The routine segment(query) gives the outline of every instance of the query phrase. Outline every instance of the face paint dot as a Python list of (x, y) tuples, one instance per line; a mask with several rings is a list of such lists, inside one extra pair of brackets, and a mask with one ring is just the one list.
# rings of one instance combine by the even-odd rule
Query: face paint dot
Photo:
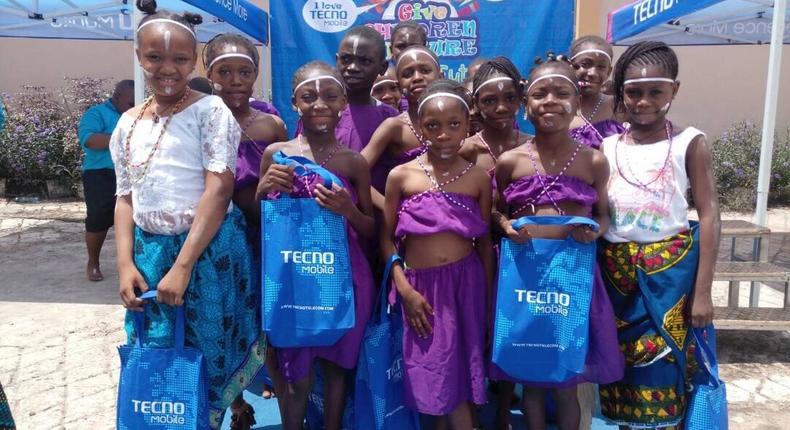
[(213, 89), (216, 91), (222, 91), (223, 87), (221, 84), (217, 83), (213, 83)]
[(170, 47), (171, 33), (169, 30), (165, 30), (167, 31), (164, 31), (164, 42), (165, 50), (168, 51), (169, 51)]
[(232, 52), (236, 53), (238, 49), (234, 44), (232, 47), (231, 45), (231, 48)]
[(646, 68), (642, 68), (641, 71), (641, 75), (642, 77), (646, 77), (647, 75), (647, 70)]
[(172, 93), (172, 89), (173, 91), (172, 87), (168, 87), (170, 86), (164, 88), (166, 89), (164, 90), (166, 95), (171, 95)]
[(352, 53), (355, 55), (357, 55), (357, 51), (359, 42), (359, 36), (353, 36), (352, 39)]
[(503, 82), (499, 82), (497, 85), (498, 90), (501, 91), (503, 90), (504, 86)]
[(437, 103), (437, 107), (442, 113), (444, 110), (444, 102), (441, 100), (440, 99)]

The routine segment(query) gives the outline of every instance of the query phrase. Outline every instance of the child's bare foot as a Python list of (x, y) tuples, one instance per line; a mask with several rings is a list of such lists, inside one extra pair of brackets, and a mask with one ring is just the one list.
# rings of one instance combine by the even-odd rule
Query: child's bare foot
[(100, 269), (99, 265), (91, 265), (89, 264), (86, 269), (86, 274), (89, 281), (96, 282), (103, 280), (103, 275)]

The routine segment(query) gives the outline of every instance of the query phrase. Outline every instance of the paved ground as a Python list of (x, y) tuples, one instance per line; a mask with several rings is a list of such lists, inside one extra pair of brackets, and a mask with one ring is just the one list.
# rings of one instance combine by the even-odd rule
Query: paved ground
[[(84, 280), (84, 246), (82, 240), (84, 205), (76, 202), (46, 202), (38, 204), (18, 204), (0, 200), (0, 376), (20, 430), (77, 429), (114, 429), (114, 408), (118, 370), (116, 346), (123, 341), (122, 326), (123, 311), (117, 296), (117, 276), (114, 265), (114, 244), (110, 236), (102, 258), (105, 282), (91, 283)], [(719, 334), (719, 349), (722, 376), (728, 383), (731, 428), (753, 430), (786, 428), (790, 417), (790, 332), (726, 331)], [(774, 235), (771, 260), (790, 268), (790, 235)], [(790, 231), (790, 210), (770, 212), (770, 226), (775, 231)], [(778, 291), (764, 286), (761, 299), (775, 305)], [(713, 293), (717, 301), (725, 298), (724, 284), (717, 284)], [(726, 217), (749, 219), (748, 215), (726, 214)], [(728, 255), (725, 246), (721, 255)]]

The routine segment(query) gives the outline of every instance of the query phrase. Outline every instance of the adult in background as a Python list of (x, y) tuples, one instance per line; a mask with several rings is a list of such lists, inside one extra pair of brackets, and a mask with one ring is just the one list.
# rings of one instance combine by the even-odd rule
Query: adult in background
[(116, 180), (114, 168), (109, 149), (110, 137), (121, 115), (134, 105), (134, 80), (122, 80), (116, 84), (112, 97), (102, 103), (92, 106), (84, 113), (79, 125), (78, 135), (80, 144), (84, 151), (83, 168), (82, 176), (87, 212), (85, 223), (86, 232), (85, 237), (88, 253), (88, 261), (86, 269), (87, 278), (94, 282), (103, 280), (103, 275), (100, 269), (100, 253), (108, 230), (113, 224), (115, 202)]

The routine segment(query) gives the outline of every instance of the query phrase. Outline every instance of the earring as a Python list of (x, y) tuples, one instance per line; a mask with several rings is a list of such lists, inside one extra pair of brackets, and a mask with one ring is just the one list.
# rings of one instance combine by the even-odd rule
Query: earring
[(425, 140), (425, 146), (428, 147), (432, 146), (434, 144), (429, 140)]
[(343, 117), (342, 116), (343, 111), (342, 113), (342, 111), (338, 111), (337, 116), (339, 118)]

